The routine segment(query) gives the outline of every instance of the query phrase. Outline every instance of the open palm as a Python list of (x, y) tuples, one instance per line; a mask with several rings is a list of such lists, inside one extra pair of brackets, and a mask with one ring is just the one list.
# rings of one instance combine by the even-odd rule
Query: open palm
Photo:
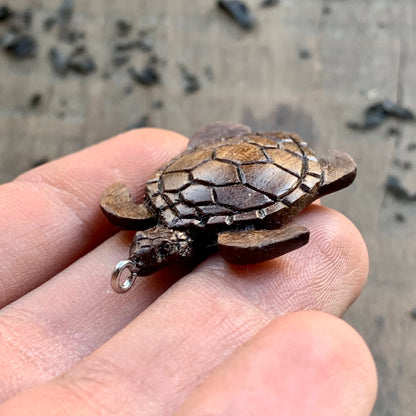
[(358, 295), (366, 280), (368, 268), (367, 252), (359, 233), (345, 217), (333, 210), (314, 204), (304, 211), (296, 222), (311, 229), (311, 241), (303, 248), (277, 259), (251, 266), (233, 266), (214, 255), (188, 274), (179, 266), (140, 280), (128, 294), (118, 295), (111, 290), (109, 279), (114, 265), (126, 255), (131, 236), (129, 232), (117, 233), (101, 214), (99, 207), (100, 193), (112, 182), (124, 182), (137, 196), (142, 194), (145, 181), (156, 169), (186, 147), (186, 138), (172, 132), (154, 129), (142, 129), (126, 133), (108, 141), (35, 169), (0, 187), (0, 400), (0, 415), (205, 415), (307, 415), (368, 416), (374, 403), (376, 379), (372, 358), (360, 336), (339, 318)]

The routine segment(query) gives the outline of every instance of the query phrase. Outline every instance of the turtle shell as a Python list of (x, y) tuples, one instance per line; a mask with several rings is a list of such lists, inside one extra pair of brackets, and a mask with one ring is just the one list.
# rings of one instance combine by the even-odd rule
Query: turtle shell
[(202, 227), (207, 226), (229, 226), (255, 220), (262, 220), (281, 211), (290, 209), (301, 200), (309, 199), (305, 205), (315, 199), (310, 197), (319, 187), (322, 176), (322, 169), (314, 154), (304, 141), (296, 134), (279, 132), (248, 134), (236, 137), (223, 139), (214, 143), (202, 145), (184, 153), (173, 160), (157, 172), (155, 176), (147, 182), (146, 202), (151, 208), (168, 227), (177, 228), (192, 226)]

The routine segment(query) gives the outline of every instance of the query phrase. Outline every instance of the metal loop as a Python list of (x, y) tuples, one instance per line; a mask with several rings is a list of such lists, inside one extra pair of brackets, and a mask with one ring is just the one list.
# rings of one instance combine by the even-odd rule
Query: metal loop
[[(112, 274), (111, 283), (113, 290), (118, 293), (124, 293), (128, 291), (133, 285), (138, 275), (134, 271), (136, 264), (131, 260), (123, 260), (118, 263), (115, 268)], [(127, 279), (122, 282), (120, 282), (121, 275), (126, 268), (130, 271), (130, 275)]]

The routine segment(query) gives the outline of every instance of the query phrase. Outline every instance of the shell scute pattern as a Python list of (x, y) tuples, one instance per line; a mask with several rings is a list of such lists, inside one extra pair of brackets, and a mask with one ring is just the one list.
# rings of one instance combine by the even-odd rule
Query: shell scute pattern
[(219, 186), (230, 185), (239, 183), (239, 177), (237, 167), (230, 163), (224, 162), (217, 160), (210, 160), (194, 169), (191, 174), (193, 180), (199, 183), (205, 183), (211, 185)]
[(148, 203), (154, 212), (159, 212), (159, 218), (169, 226), (174, 227), (186, 224), (198, 226), (211, 225), (220, 225), (262, 219), (277, 212), (285, 210), (295, 202), (319, 186), (322, 175), (322, 169), (314, 154), (298, 136), (286, 133), (276, 133), (252, 134), (222, 140), (216, 143), (200, 146), (175, 159), (147, 183)]
[(240, 164), (250, 163), (267, 162), (267, 158), (263, 151), (261, 147), (255, 145), (250, 143), (241, 143), (237, 144), (233, 144), (225, 145), (216, 149), (215, 155), (215, 159), (225, 161), (229, 163)]
[(213, 153), (212, 149), (202, 149), (200, 150), (196, 150), (192, 152), (189, 152), (173, 160), (166, 168), (163, 174), (170, 172), (190, 171), (191, 170), (204, 162), (212, 159), (212, 153)]
[(244, 173), (246, 185), (260, 191), (269, 196), (273, 200), (276, 195), (282, 196), (290, 191), (299, 181), (298, 177), (285, 171), (271, 163), (269, 163), (262, 165), (260, 170), (258, 165), (254, 164), (241, 167)]

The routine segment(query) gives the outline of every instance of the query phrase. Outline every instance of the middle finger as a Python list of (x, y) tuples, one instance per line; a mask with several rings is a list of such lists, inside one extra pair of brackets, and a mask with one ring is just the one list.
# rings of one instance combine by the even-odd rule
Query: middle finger
[[(131, 340), (123, 339), (131, 350), (124, 352), (138, 363), (140, 354), (145, 362), (153, 362), (155, 358), (149, 359), (148, 354), (155, 356), (169, 349), (172, 363), (183, 362), (191, 363), (191, 367), (182, 370), (203, 374), (202, 364), (208, 369), (231, 352), (233, 348), (253, 335), (273, 318), (298, 309), (317, 309), (340, 315), (360, 290), (366, 275), (366, 252), (360, 237), (345, 218), (329, 209), (315, 206), (307, 209), (298, 220), (311, 229), (312, 239), (306, 247), (277, 260), (249, 267), (230, 266), (217, 256), (205, 262), (180, 282), (135, 321), (129, 332), (134, 331)], [(176, 277), (167, 274), (142, 279), (133, 291), (123, 296), (113, 294), (109, 288), (108, 273), (116, 262), (123, 256), (128, 240), (128, 233), (120, 233), (37, 290), (6, 308), (0, 316), (0, 329), (4, 339), (10, 338), (9, 328), (13, 328), (15, 338), (23, 336), (17, 354), (12, 343), (2, 346), (10, 351), (0, 351), (5, 371), (3, 381), (14, 389), (8, 390), (5, 398), (34, 383), (46, 380), (63, 372), (79, 361), (117, 332), (148, 306), (172, 284)], [(192, 339), (192, 351), (184, 351), (175, 343), (179, 339)], [(24, 374), (18, 381), (10, 382), (17, 372)], [(7, 359), (13, 352), (15, 359)]]

